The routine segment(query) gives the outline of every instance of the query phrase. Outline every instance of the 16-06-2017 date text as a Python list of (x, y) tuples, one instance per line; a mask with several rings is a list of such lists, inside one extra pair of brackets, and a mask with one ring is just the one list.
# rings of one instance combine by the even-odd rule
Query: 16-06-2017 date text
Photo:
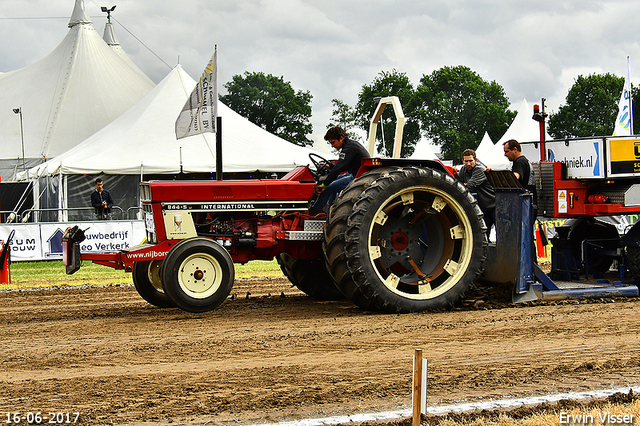
[(81, 414), (77, 412), (6, 412), (6, 424), (71, 424), (77, 423)]

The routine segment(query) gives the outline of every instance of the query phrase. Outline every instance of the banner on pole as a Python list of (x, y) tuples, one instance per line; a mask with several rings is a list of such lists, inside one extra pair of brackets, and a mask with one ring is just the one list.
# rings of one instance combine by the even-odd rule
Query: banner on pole
[(196, 86), (187, 100), (175, 123), (175, 127), (176, 139), (178, 139), (207, 132), (216, 133), (217, 101), (218, 101), (217, 78), (217, 45), (212, 56)]
[(618, 105), (619, 111), (614, 126), (613, 136), (633, 135), (633, 127), (632, 96), (632, 92), (630, 76), (630, 61), (628, 56), (627, 58), (627, 72), (623, 89)]

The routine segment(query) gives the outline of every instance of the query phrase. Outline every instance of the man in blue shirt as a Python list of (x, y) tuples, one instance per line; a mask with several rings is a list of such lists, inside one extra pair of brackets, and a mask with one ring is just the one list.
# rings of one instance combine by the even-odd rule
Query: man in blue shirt
[(370, 157), (368, 152), (363, 145), (356, 141), (349, 139), (346, 132), (338, 126), (334, 126), (327, 131), (324, 138), (333, 148), (340, 150), (339, 158), (323, 182), (318, 184), (315, 190), (319, 197), (309, 209), (309, 214), (314, 216), (319, 214), (324, 211), (325, 206), (332, 203), (340, 192), (354, 179), (360, 167), (362, 159)]

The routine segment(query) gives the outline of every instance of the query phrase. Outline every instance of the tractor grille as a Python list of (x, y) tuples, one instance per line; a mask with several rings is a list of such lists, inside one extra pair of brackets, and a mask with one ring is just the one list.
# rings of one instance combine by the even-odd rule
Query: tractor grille
[(157, 243), (156, 232), (154, 223), (153, 218), (152, 208), (150, 204), (143, 204), (143, 212), (145, 223), (146, 234), (147, 238), (147, 242), (152, 243)]
[(536, 181), (536, 185), (538, 213), (544, 216), (553, 217), (554, 211), (554, 188), (553, 165), (552, 163), (543, 163), (541, 164), (534, 164), (533, 167), (537, 168), (536, 173), (537, 178)]

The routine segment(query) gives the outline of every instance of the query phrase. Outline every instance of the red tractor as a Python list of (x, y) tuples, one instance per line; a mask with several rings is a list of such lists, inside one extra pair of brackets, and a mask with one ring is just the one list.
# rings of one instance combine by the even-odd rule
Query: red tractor
[[(473, 196), (452, 176), (452, 170), (438, 161), (371, 158), (363, 161), (357, 176), (332, 205), (327, 217), (315, 218), (308, 215), (308, 207), (326, 160), (312, 154), (313, 167), (297, 167), (279, 180), (152, 181), (141, 184), (141, 197), (146, 224), (147, 243), (114, 253), (79, 255), (79, 242), (83, 239), (82, 230), (72, 229), (64, 238), (67, 272), (72, 273), (79, 268), (80, 258), (131, 272), (136, 289), (146, 301), (159, 307), (178, 307), (191, 313), (212, 310), (230, 295), (234, 280), (234, 263), (276, 259), (291, 282), (308, 295), (323, 300), (347, 298), (362, 308), (397, 313), (446, 308), (461, 300), (482, 271), (487, 246), (486, 231), (480, 210)], [(382, 99), (372, 123), (373, 130), (386, 103), (397, 102), (397, 98)], [(396, 141), (401, 140), (402, 125), (400, 121)]]
[[(328, 161), (314, 154), (309, 156), (313, 167), (297, 167), (280, 179), (218, 181), (153, 181), (141, 183), (141, 197), (146, 223), (147, 243), (113, 253), (80, 255), (80, 243), (85, 238), (81, 229), (70, 228), (63, 239), (66, 273), (75, 273), (83, 259), (131, 272), (137, 292), (148, 302), (159, 307), (176, 307), (196, 313), (214, 309), (229, 296), (234, 282), (234, 263), (275, 259), (293, 284), (310, 296), (323, 300), (346, 298), (365, 309), (399, 313), (448, 308), (461, 300), (476, 280), (512, 286), (514, 302), (575, 297), (638, 296), (638, 286), (627, 282), (585, 282), (593, 269), (603, 274), (616, 259), (623, 279), (628, 268), (636, 282), (640, 282), (640, 222), (626, 230), (621, 238), (611, 225), (594, 218), (640, 212), (640, 185), (636, 183), (640, 170), (640, 140), (631, 137), (549, 141), (540, 145), (550, 161), (537, 163), (537, 200), (521, 186), (510, 171), (493, 171), (488, 175), (496, 191), (496, 243), (488, 244), (482, 213), (473, 195), (453, 177), (453, 170), (438, 161), (398, 159), (404, 119), (398, 100), (394, 97), (382, 98), (371, 121), (368, 152), (373, 152), (377, 123), (387, 102), (393, 105), (397, 116), (394, 157), (364, 159), (355, 179), (341, 193), (325, 217), (312, 217), (308, 211), (316, 183), (323, 179)], [(553, 241), (551, 278), (539, 268), (533, 246), (536, 201), (540, 216), (579, 218), (570, 229), (556, 228), (558, 235)], [(571, 279), (583, 273), (586, 279), (578, 286), (552, 279)], [(535, 150), (526, 155), (535, 159)]]

